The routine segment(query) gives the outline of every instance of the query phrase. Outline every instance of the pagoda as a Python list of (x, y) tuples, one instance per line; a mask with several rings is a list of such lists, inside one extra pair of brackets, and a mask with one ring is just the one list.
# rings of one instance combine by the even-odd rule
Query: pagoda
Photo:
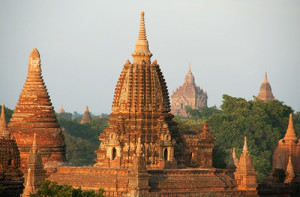
[(246, 137), (245, 137), (242, 155), (241, 156), (239, 160), (239, 162), (237, 166), (236, 171), (234, 174), (235, 179), (237, 182), (237, 188), (241, 190), (251, 190), (255, 191), (258, 185), (257, 186), (257, 181), (256, 177), (257, 175), (253, 166), (252, 162), (247, 146)]
[(63, 107), (63, 105), (61, 105), (61, 107), (58, 112), (58, 114), (65, 113), (65, 111)]
[(92, 121), (91, 114), (90, 114), (88, 106), (86, 106), (85, 111), (82, 118), (81, 123), (80, 121), (81, 124), (91, 122)]
[(185, 117), (188, 115), (187, 114), (184, 107), (189, 106), (193, 109), (198, 109), (202, 107), (207, 107), (207, 100), (208, 96), (206, 90), (204, 93), (203, 89), (199, 89), (201, 88), (195, 84), (195, 80), (194, 76), (191, 71), (191, 65), (189, 65), (189, 70), (185, 77), (185, 81), (183, 85), (178, 88), (177, 88), (175, 92), (173, 90), (172, 97), (171, 95), (172, 100), (171, 113), (175, 115), (180, 115)]
[(174, 116), (170, 113), (170, 105), (167, 86), (159, 65), (156, 60), (151, 62), (152, 53), (150, 52), (145, 30), (144, 15), (142, 11), (140, 21), (139, 36), (137, 41), (135, 50), (132, 54), (133, 58), (133, 64), (128, 59), (124, 66), (116, 86), (112, 108), (112, 113), (108, 116), (111, 118), (108, 122), (109, 126), (100, 136), (101, 143), (99, 148), (96, 152), (97, 156), (95, 167), (109, 167), (126, 168), (132, 166), (133, 162), (133, 157), (136, 153), (138, 139), (141, 139), (142, 150), (144, 154), (148, 169), (158, 169), (177, 166), (174, 157), (174, 147), (177, 131), (176, 123), (172, 120)]
[[(289, 175), (290, 177), (292, 173), (291, 170), (292, 167), (296, 178), (295, 179), (296, 182), (300, 183), (300, 154), (299, 156), (300, 146), (299, 140), (297, 137), (295, 133), (294, 127), (293, 125), (292, 114), (290, 114), (288, 127), (285, 135), (283, 139), (279, 140), (278, 145), (274, 152), (273, 159), (273, 166), (272, 171), (270, 175), (270, 179), (274, 179), (275, 171), (277, 171), (277, 169), (283, 169), (283, 170), (286, 174), (288, 169), (289, 169)], [(280, 163), (280, 165), (277, 164)], [(288, 161), (291, 160), (290, 162)]]
[(16, 106), (9, 125), (12, 136), (14, 136), (19, 147), (21, 160), (21, 168), (24, 173), (27, 172), (27, 161), (33, 141), (32, 136), (36, 133), (37, 137), (36, 141), (40, 146), (40, 153), (45, 167), (49, 172), (66, 161), (64, 136), (59, 124), (58, 124), (55, 113), (42, 76), (41, 63), (40, 55), (37, 49), (35, 47), (30, 54), (29, 59), (28, 75)]
[(274, 98), (270, 84), (267, 79), (267, 72), (265, 72), (265, 77), (263, 82), (260, 88), (260, 91), (257, 97), (257, 99), (258, 99), (262, 100), (266, 102), (270, 100), (274, 100), (276, 98)]
[[(2, 105), (1, 115), (0, 120), (0, 172), (0, 185), (5, 188), (2, 194), (2, 196), (6, 196), (19, 197), (22, 192), (24, 187), (23, 184), (24, 179), (23, 178), (23, 174), (20, 168), (20, 154), (18, 149), (17, 144), (14, 138), (11, 138), (9, 130), (8, 130), (5, 118), (4, 105)], [(0, 195), (1, 196), (1, 192)]]

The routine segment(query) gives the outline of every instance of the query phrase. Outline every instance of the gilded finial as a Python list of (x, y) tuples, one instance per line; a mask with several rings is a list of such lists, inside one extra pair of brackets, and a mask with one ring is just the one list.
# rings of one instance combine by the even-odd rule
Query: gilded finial
[(265, 76), (264, 81), (265, 82), (269, 81), (267, 79), (267, 72), (265, 72)]

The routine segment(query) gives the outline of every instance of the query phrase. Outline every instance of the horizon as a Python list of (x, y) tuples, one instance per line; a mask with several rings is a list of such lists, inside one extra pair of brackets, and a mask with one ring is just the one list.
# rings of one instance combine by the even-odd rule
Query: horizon
[[(172, 91), (183, 84), (190, 62), (196, 84), (208, 92), (208, 107), (216, 105), (219, 109), (222, 102), (222, 95), (227, 94), (231, 96), (245, 98), (247, 101), (258, 95), (266, 71), (275, 98), (292, 107), (295, 112), (300, 111), (300, 90), (297, 85), (300, 84), (300, 80), (297, 75), (300, 71), (300, 26), (298, 22), (300, 18), (300, 2), (294, 1), (259, 1), (243, 2), (229, 1), (225, 2), (219, 1), (190, 1), (194, 3), (173, 1), (159, 2), (136, 2), (124, 9), (128, 2), (119, 2), (121, 8), (115, 7), (113, 3), (92, 1), (84, 3), (65, 1), (59, 7), (53, 2), (28, 1), (19, 3), (4, 2), (0, 9), (0, 24), (2, 28), (0, 39), (0, 63), (5, 72), (0, 73), (1, 82), (0, 87), (1, 96), (0, 103), (12, 109), (16, 106), (27, 75), (28, 59), (31, 50), (36, 47), (41, 55), (42, 75), (56, 113), (62, 104), (66, 112), (82, 114), (87, 104), (92, 114), (111, 113), (111, 109), (115, 87), (123, 66), (128, 58), (132, 62), (131, 54), (134, 50), (138, 35), (140, 12), (145, 11), (146, 32), (150, 50), (153, 54), (152, 61), (157, 60), (166, 81), (170, 98)], [(30, 8), (35, 12), (27, 12)]]

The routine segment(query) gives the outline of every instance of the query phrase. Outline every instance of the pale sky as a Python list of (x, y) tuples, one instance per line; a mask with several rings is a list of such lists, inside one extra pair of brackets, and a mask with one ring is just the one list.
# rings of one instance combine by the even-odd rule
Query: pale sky
[(134, 50), (139, 28), (140, 12), (144, 9), (147, 35), (150, 50), (153, 54), (152, 61), (157, 60), (165, 77), (170, 95), (173, 90), (182, 85), (190, 62), (196, 83), (208, 93), (208, 106), (221, 105), (223, 94), (244, 98), (248, 100), (257, 95), (266, 70), (275, 97), (279, 100), (292, 107), (295, 111), (300, 111), (300, 1), (279, 0), (253, 0), (249, 1), (233, 0), (211, 0), (203, 1), (199, 0), (127, 1), (102, 1), (98, 0), (78, 1), (32, 1), (0, 0), (0, 101), (13, 110), (17, 102), (27, 75), (28, 61), (29, 54), (33, 48), (37, 48), (41, 54), (42, 70), (45, 83), (56, 111), (63, 105), (66, 112), (74, 112), (83, 113), (87, 104), (93, 114), (110, 113), (115, 87), (123, 66), (128, 58), (132, 62), (131, 54)]

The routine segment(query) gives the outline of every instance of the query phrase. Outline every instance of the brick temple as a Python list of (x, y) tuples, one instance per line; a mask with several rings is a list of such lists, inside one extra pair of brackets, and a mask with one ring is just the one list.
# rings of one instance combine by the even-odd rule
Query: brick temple
[(37, 49), (35, 47), (30, 54), (29, 59), (27, 78), (24, 85), (17, 104), (9, 124), (9, 130), (11, 131), (11, 135), (15, 138), (20, 152), (21, 162), (21, 168), (23, 173), (27, 172), (27, 161), (33, 142), (33, 137), (35, 133), (37, 137), (36, 139), (38, 144), (40, 144), (40, 151), (45, 169), (50, 171), (66, 162), (65, 153), (65, 145), (63, 133), (57, 121), (55, 113), (42, 76), (41, 63), (40, 55)]
[(91, 114), (90, 114), (88, 106), (86, 106), (85, 111), (82, 118), (80, 123), (83, 124), (83, 123), (87, 123), (92, 121)]
[(116, 87), (109, 123), (109, 127), (100, 136), (101, 144), (97, 152), (96, 164), (92, 167), (58, 167), (56, 172), (49, 177), (50, 181), (55, 181), (61, 184), (67, 184), (84, 189), (94, 189), (105, 188), (105, 196), (201, 196), (205, 195), (224, 196), (257, 196), (256, 185), (251, 183), (256, 179), (256, 173), (252, 173), (254, 168), (248, 165), (251, 161), (248, 151), (238, 164), (237, 181), (233, 176), (229, 176), (226, 169), (217, 169), (212, 167), (212, 150), (214, 146), (215, 138), (209, 131), (209, 124), (203, 124), (202, 130), (188, 135), (183, 135), (178, 132), (177, 124), (173, 120), (173, 116), (170, 112), (170, 102), (166, 83), (157, 61), (151, 62), (152, 53), (150, 52), (145, 30), (144, 11), (141, 16), (139, 35), (135, 50), (132, 54), (133, 58), (133, 64), (127, 59), (122, 71)]
[(207, 100), (208, 96), (206, 91), (204, 92), (200, 87), (196, 85), (194, 76), (191, 71), (191, 65), (189, 65), (189, 70), (185, 77), (185, 80), (183, 85), (178, 88), (177, 88), (175, 92), (173, 90), (171, 97), (171, 102), (172, 104), (171, 109), (171, 113), (175, 115), (185, 116), (186, 118), (187, 114), (184, 107), (189, 106), (193, 109), (198, 109), (202, 107), (207, 107)]
[(262, 100), (266, 102), (270, 100), (274, 100), (276, 98), (273, 95), (270, 83), (268, 81), (267, 76), (267, 72), (265, 72), (265, 77), (263, 82), (260, 88), (260, 91), (257, 97), (257, 99), (258, 99)]

